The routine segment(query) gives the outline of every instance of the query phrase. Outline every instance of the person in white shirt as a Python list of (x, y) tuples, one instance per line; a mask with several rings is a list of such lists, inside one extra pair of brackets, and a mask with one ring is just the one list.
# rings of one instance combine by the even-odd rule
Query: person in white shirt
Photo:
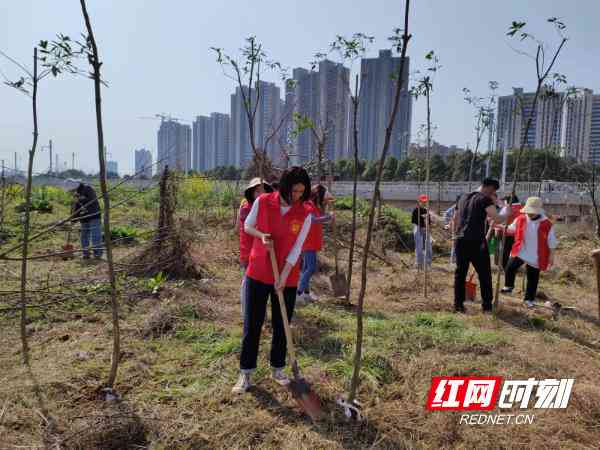
[(508, 227), (514, 234), (515, 241), (512, 248), (511, 257), (507, 265), (505, 275), (505, 286), (500, 292), (511, 293), (514, 288), (516, 274), (519, 268), (524, 264), (526, 265), (527, 285), (524, 300), (527, 306), (533, 307), (538, 287), (540, 272), (550, 269), (554, 262), (554, 252), (558, 244), (553, 225), (544, 213), (542, 200), (537, 197), (529, 197), (525, 206), (520, 212), (524, 214), (520, 216)]

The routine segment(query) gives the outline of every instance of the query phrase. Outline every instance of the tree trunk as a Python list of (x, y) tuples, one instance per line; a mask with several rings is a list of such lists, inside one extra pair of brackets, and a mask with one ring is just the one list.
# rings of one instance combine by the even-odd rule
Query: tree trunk
[(354, 154), (353, 192), (352, 197), (352, 219), (348, 266), (347, 276), (347, 285), (346, 302), (350, 304), (351, 285), (353, 266), (354, 250), (356, 235), (357, 196), (358, 171), (359, 161), (358, 138), (357, 117), (360, 99), (359, 98), (359, 80), (358, 75), (356, 75), (355, 82), (355, 96), (353, 100), (353, 132)]
[(373, 196), (370, 207), (368, 220), (366, 240), (361, 265), (361, 283), (357, 305), (357, 310), (356, 314), (357, 318), (356, 345), (354, 360), (354, 368), (352, 376), (348, 401), (353, 402), (356, 396), (359, 380), (362, 357), (363, 325), (363, 319), (364, 299), (366, 291), (367, 281), (367, 266), (372, 237), (375, 214), (376, 193), (379, 189), (385, 161), (390, 144), (393, 127), (398, 110), (400, 95), (402, 88), (402, 81), (408, 43), (411, 37), (408, 33), (410, 0), (406, 0), (404, 19), (404, 26), (402, 38), (402, 51), (401, 51), (399, 72), (397, 77), (395, 95), (392, 112), (386, 129), (384, 142), (379, 161)]
[(427, 199), (426, 206), (427, 215), (425, 222), (425, 240), (424, 263), (424, 297), (428, 298), (428, 287), (429, 277), (427, 261), (427, 253), (429, 245), (430, 226), (429, 221), (430, 204), (429, 197), (430, 193), (429, 184), (430, 180), (431, 136), (431, 118), (430, 95), (430, 90), (428, 87), (426, 92), (427, 114), (427, 133), (426, 176), (425, 178)]
[(80, 0), (91, 49), (90, 63), (92, 67), (92, 76), (94, 83), (95, 105), (99, 167), (99, 176), (104, 208), (103, 215), (104, 220), (103, 227), (106, 250), (110, 288), (112, 317), (113, 349), (110, 371), (106, 387), (113, 388), (117, 374), (120, 355), (120, 340), (119, 307), (112, 249), (110, 218), (110, 203), (107, 184), (106, 164), (105, 157), (101, 100), (101, 63), (90, 19), (87, 10), (85, 0)]
[[(532, 105), (532, 108), (528, 119), (526, 125), (516, 159), (510, 199), (508, 205), (512, 205), (514, 196), (515, 196), (517, 184), (519, 176), (520, 162), (523, 152), (527, 144), (527, 135), (532, 123), (535, 112), (536, 111), (539, 94), (543, 84), (544, 79), (538, 79), (537, 86)], [(503, 272), (502, 270), (498, 270), (496, 280), (493, 307), (494, 314), (496, 314), (499, 305), (500, 283), (500, 277)], [(506, 244), (506, 239), (508, 224), (505, 224), (503, 229), (502, 244), (501, 248), (505, 248)]]
[(33, 60), (33, 80), (32, 105), (33, 127), (33, 139), (32, 146), (29, 152), (27, 178), (25, 194), (25, 205), (23, 231), (22, 256), (21, 262), (20, 305), (20, 332), (22, 344), (22, 354), (23, 364), (29, 365), (29, 350), (26, 327), (27, 321), (26, 299), (27, 281), (27, 272), (29, 243), (30, 223), (30, 215), (32, 184), (32, 176), (34, 159), (38, 138), (37, 96), (38, 86), (38, 67), (37, 48), (34, 48)]

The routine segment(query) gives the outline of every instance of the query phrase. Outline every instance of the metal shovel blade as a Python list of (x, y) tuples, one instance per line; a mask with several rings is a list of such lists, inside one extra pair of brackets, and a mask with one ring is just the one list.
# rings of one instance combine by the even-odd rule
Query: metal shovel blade
[(309, 383), (303, 378), (293, 378), (288, 386), (292, 395), (301, 409), (314, 421), (319, 420), (322, 416), (322, 411), (320, 399), (311, 387)]

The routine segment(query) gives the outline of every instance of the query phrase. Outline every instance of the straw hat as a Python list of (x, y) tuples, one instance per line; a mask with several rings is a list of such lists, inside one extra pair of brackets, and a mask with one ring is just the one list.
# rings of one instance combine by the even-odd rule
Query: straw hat
[(537, 197), (529, 197), (526, 202), (525, 206), (519, 211), (522, 213), (539, 215), (544, 213), (543, 206), (543, 202), (541, 198)]
[(251, 179), (248, 185), (244, 191), (244, 196), (248, 196), (250, 190), (254, 189), (256, 187), (261, 185), (261, 184), (265, 186), (266, 190), (272, 187), (270, 185), (265, 179), (261, 181), (261, 177), (254, 177), (256, 178)]

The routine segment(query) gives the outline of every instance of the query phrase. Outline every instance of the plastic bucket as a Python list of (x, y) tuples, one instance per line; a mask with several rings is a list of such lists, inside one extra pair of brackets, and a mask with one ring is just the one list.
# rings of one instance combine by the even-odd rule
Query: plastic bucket
[(474, 276), (474, 272), (470, 277), (465, 283), (465, 297), (467, 301), (475, 301), (476, 297), (476, 287), (477, 285), (472, 281)]

